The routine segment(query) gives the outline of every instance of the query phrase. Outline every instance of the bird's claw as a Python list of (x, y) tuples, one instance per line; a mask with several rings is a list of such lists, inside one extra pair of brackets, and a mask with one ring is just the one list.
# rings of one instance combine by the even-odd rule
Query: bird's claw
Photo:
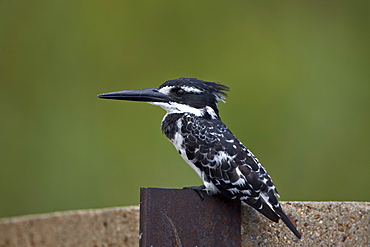
[(191, 189), (193, 190), (198, 194), (202, 201), (204, 200), (204, 196), (202, 192), (206, 187), (203, 185), (199, 186), (197, 186), (183, 187), (183, 189)]

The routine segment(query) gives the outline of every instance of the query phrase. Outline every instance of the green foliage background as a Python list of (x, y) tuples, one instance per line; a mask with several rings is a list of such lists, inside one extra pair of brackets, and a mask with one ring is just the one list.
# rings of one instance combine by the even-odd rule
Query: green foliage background
[(284, 200), (370, 200), (369, 158), (370, 148), (370, 116), (369, 112), (370, 68), (370, 8), (369, 1), (175, 1), (164, 0), (148, 1), (44, 1), (13, 1), (3, 0), (0, 4), (0, 217), (64, 210), (131, 205), (139, 203), (139, 187), (167, 187), (176, 188), (201, 184), (200, 180), (161, 133), (159, 126), (165, 112), (160, 108), (141, 103), (101, 100), (95, 96), (100, 93), (125, 89), (155, 87), (167, 80), (182, 77), (191, 77), (223, 83), (231, 87), (227, 104), (220, 104), (221, 118), (241, 141), (254, 152), (268, 170)]

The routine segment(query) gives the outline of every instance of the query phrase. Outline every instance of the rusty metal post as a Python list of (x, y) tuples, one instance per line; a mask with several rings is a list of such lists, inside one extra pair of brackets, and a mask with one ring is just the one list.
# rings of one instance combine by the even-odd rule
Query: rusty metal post
[(204, 200), (194, 191), (190, 189), (141, 188), (140, 193), (140, 246), (144, 247), (149, 246), (176, 246), (180, 247), (195, 246), (241, 246), (241, 208), (239, 199), (231, 201), (219, 196), (210, 196), (204, 193)]

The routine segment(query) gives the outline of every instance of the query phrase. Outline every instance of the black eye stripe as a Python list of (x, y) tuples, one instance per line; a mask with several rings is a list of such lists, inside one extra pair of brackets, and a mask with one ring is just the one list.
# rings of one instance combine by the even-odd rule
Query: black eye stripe
[(184, 90), (180, 88), (181, 89), (178, 89), (176, 93), (178, 96), (182, 96), (185, 92)]
[(177, 88), (173, 88), (172, 91), (173, 92), (179, 97), (184, 95), (185, 94), (185, 90), (181, 89), (183, 88), (175, 87)]

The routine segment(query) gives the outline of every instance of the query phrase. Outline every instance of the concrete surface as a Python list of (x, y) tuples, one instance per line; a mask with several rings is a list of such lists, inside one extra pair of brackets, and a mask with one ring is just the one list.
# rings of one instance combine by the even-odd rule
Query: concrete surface
[(302, 239), (297, 239), (281, 221), (277, 224), (268, 220), (249, 207), (243, 207), (242, 212), (242, 246), (288, 246), (286, 245), (294, 246), (370, 246), (369, 226), (370, 222), (370, 202), (282, 202), (282, 207), (292, 222), (296, 222), (297, 229), (302, 234)]
[(0, 220), (0, 247), (16, 246), (18, 247), (29, 246), (41, 247), (44, 246), (88, 246), (92, 247), (105, 246), (138, 246), (139, 226), (139, 206), (132, 206), (128, 207), (110, 208), (105, 209), (85, 210), (52, 213), (48, 214), (17, 217)]
[[(277, 224), (267, 220), (251, 208), (246, 206), (242, 208), (242, 246), (284, 246), (288, 245), (295, 246), (370, 246), (369, 237), (369, 229), (370, 219), (369, 212), (370, 202), (282, 202), (283, 207), (289, 217), (296, 222), (298, 228), (302, 235), (302, 239), (298, 240), (281, 222)], [(18, 246), (138, 246), (139, 234), (139, 206), (62, 212), (39, 215), (24, 216), (5, 219), (0, 219), (0, 247)]]

